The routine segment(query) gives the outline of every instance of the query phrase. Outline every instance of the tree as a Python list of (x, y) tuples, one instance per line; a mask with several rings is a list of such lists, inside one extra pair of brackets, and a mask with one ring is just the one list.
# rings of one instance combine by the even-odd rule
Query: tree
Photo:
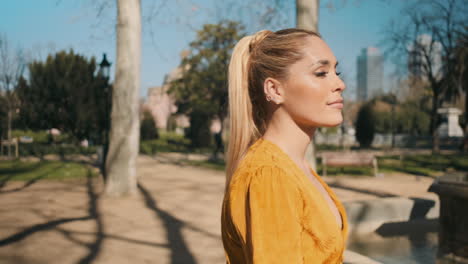
[(105, 90), (107, 83), (107, 79), (97, 73), (97, 65), (94, 58), (89, 59), (70, 50), (69, 52), (62, 51), (48, 56), (45, 62), (33, 61), (28, 65), (29, 79), (20, 78), (15, 90), (20, 103), (20, 122), (25, 129), (42, 130), (56, 128), (73, 136), (75, 140), (90, 139), (101, 144), (102, 138), (101, 134), (108, 126), (105, 118), (106, 108), (111, 108), (106, 99), (107, 94)]
[(7, 125), (8, 123), (6, 118), (8, 114), (7, 101), (6, 97), (4, 96), (0, 93), (0, 138), (3, 138), (7, 136), (7, 129), (8, 131)]
[(296, 27), (314, 31), (318, 33), (319, 4), (321, 0), (296, 0)]
[(358, 113), (356, 124), (356, 138), (362, 148), (367, 148), (371, 146), (374, 137), (375, 131), (375, 120), (372, 107), (372, 103), (367, 103), (362, 105)]
[(200, 133), (201, 129), (209, 133), (209, 127), (211, 119), (216, 118), (223, 124), (227, 114), (227, 108), (226, 106), (228, 93), (227, 84), (227, 76), (229, 60), (233, 47), (243, 36), (243, 27), (237, 22), (224, 20), (216, 24), (205, 24), (202, 29), (198, 31), (196, 39), (190, 43), (191, 52), (182, 62), (180, 67), (182, 71), (181, 77), (172, 82), (169, 91), (174, 97), (179, 113), (190, 114), (191, 125), (189, 134), (193, 144), (200, 145), (204, 139), (199, 137), (207, 133)]
[(140, 135), (141, 140), (149, 140), (158, 139), (159, 137), (158, 131), (153, 117), (149, 112), (145, 111), (143, 114), (143, 118), (141, 122)]
[[(14, 92), (14, 88), (17, 84), (20, 78), (23, 74), (26, 62), (25, 61), (25, 57), (21, 49), (17, 49), (15, 53), (11, 50), (9, 42), (6, 36), (0, 33), (0, 92), (4, 92), (3, 96), (4, 96), (6, 100), (7, 124), (7, 139), (11, 141), (11, 136), (12, 124), (13, 116), (16, 111), (18, 101), (16, 96)], [(8, 150), (8, 157), (11, 153), (11, 148), (9, 145)]]
[(413, 135), (425, 135), (429, 133), (429, 125), (430, 115), (426, 110), (427, 106), (422, 99), (408, 99), (404, 102), (398, 103), (394, 95), (386, 94), (375, 98), (369, 102), (372, 106), (372, 111), (374, 119), (375, 133), (393, 133), (393, 132), (410, 134)]
[(455, 86), (459, 88), (458, 91), (457, 96), (465, 96), (465, 100), (464, 118), (464, 138), (465, 138), (461, 147), (464, 152), (468, 152), (468, 25), (467, 25), (464, 32), (457, 41), (455, 54), (455, 58), (458, 58), (458, 62), (456, 66), (456, 71)]
[(403, 15), (398, 17), (399, 24), (395, 23), (391, 24), (387, 32), (387, 39), (386, 43), (389, 43), (389, 51), (402, 58), (408, 58), (410, 62), (409, 68), (412, 75), (419, 76), (428, 83), (432, 94), (432, 100), (430, 130), (432, 134), (433, 152), (436, 153), (439, 151), (439, 141), (436, 128), (439, 122), (439, 117), (436, 110), (441, 106), (443, 101), (455, 93), (454, 87), (454, 81), (458, 60), (455, 55), (456, 47), (456, 40), (460, 39), (460, 35), (466, 34), (466, 27), (468, 23), (466, 0), (420, 0), (416, 2), (409, 4), (404, 11)]
[(106, 194), (113, 196), (117, 196), (135, 193), (137, 189), (136, 160), (139, 150), (139, 138), (140, 130), (139, 107), (140, 69), (141, 55), (141, 7), (140, 0), (117, 0), (117, 52), (115, 78), (113, 90), (112, 103), (110, 142), (108, 153), (106, 160)]

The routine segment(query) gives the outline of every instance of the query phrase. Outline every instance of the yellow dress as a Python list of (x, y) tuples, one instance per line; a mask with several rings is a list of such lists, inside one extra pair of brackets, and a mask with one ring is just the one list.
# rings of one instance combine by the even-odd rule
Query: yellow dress
[(276, 263), (287, 264), (299, 264), (342, 263), (348, 230), (348, 226), (345, 209), (334, 193), (322, 179), (312, 170), (312, 174), (319, 180), (335, 203), (341, 215), (342, 227), (338, 226), (336, 219), (324, 197), (303, 172), (280, 148), (270, 141), (263, 139), (258, 139), (250, 148), (236, 170), (223, 200), (221, 220), (222, 228), (222, 237), (226, 258), (228, 264), (272, 264)]

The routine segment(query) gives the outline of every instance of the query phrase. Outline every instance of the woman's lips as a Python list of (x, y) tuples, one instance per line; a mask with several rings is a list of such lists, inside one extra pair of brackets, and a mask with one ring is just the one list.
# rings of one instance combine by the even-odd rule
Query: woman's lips
[(342, 109), (343, 107), (343, 103), (331, 103), (333, 104), (328, 104), (329, 106), (333, 108)]
[(341, 99), (339, 99), (327, 104), (328, 105), (334, 108), (342, 109), (343, 107), (343, 99), (339, 98)]

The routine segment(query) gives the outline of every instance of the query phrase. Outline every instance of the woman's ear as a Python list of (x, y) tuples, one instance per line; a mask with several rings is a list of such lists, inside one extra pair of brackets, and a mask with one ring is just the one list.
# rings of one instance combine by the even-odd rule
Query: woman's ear
[(280, 104), (284, 102), (284, 97), (282, 83), (277, 80), (269, 77), (265, 79), (264, 84), (264, 91), (266, 98), (267, 101), (271, 101), (276, 104)]

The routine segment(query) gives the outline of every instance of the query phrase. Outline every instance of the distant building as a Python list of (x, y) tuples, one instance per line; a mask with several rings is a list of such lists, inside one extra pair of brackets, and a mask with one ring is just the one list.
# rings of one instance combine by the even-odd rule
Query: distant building
[(148, 89), (147, 100), (145, 103), (145, 108), (153, 117), (155, 121), (157, 128), (163, 130), (167, 130), (168, 125), (168, 121), (171, 114), (175, 113), (177, 111), (177, 107), (175, 106), (174, 101), (167, 93), (167, 84), (162, 86), (153, 87)]
[(364, 101), (369, 99), (372, 97), (383, 93), (383, 57), (380, 52), (376, 47), (369, 47), (361, 50), (361, 54), (357, 58), (357, 101)]
[[(163, 85), (149, 88), (148, 90), (146, 102), (144, 104), (144, 110), (150, 112), (154, 119), (157, 128), (164, 131), (167, 130), (169, 123), (169, 118), (177, 111), (177, 107), (175, 104), (175, 100), (168, 94), (168, 90), (171, 82), (181, 77), (182, 71), (182, 67), (177, 67), (164, 77)], [(188, 127), (189, 124), (187, 116), (181, 115), (175, 117), (175, 122), (177, 127)], [(181, 53), (181, 59), (188, 55), (186, 50)]]
[[(190, 126), (190, 120), (188, 116), (182, 114), (174, 115), (177, 111), (174, 98), (167, 93), (171, 82), (181, 78), (183, 69), (179, 66), (174, 69), (164, 77), (163, 85), (154, 87), (148, 89), (147, 98), (143, 105), (143, 111), (148, 111), (154, 118), (158, 130), (166, 131), (169, 127), (169, 119), (171, 118), (177, 133), (183, 134), (183, 129)], [(211, 121), (210, 128), (211, 133), (217, 133), (221, 131), (221, 123), (219, 119), (215, 118)], [(185, 50), (180, 53), (181, 59), (183, 59), (189, 55), (189, 51)]]
[(442, 64), (442, 46), (440, 42), (433, 40), (431, 36), (426, 34), (422, 34), (417, 37), (413, 45), (409, 46), (408, 59), (408, 69), (410, 76), (420, 78), (424, 80), (427, 79), (428, 74), (429, 70), (437, 78), (441, 76)]

